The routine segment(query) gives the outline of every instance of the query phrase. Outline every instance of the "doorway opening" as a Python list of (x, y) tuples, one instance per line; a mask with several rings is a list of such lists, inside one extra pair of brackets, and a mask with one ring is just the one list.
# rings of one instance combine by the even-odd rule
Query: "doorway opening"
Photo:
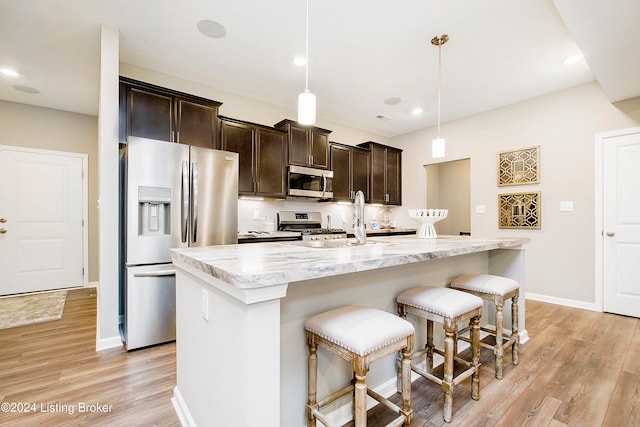
[(448, 209), (447, 218), (434, 224), (438, 235), (470, 235), (471, 231), (470, 216), (470, 158), (425, 165), (426, 175), (426, 207), (437, 209)]

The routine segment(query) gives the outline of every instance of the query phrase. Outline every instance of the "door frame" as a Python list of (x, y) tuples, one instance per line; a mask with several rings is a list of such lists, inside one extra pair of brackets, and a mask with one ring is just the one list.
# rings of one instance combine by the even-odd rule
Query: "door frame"
[(82, 281), (82, 287), (87, 287), (89, 274), (88, 249), (88, 161), (88, 154), (52, 150), (38, 149), (34, 148), (8, 145), (0, 145), (0, 150), (7, 150), (18, 151), (28, 153), (63, 156), (75, 158), (79, 158), (82, 162), (82, 250), (82, 266), (83, 270)]
[(634, 127), (612, 131), (595, 133), (595, 153), (594, 157), (595, 161), (594, 182), (595, 186), (594, 193), (594, 226), (595, 257), (594, 264), (595, 300), (594, 307), (595, 311), (603, 312), (603, 306), (604, 280), (603, 275), (604, 271), (603, 258), (603, 238), (604, 226), (603, 222), (604, 218), (603, 211), (604, 207), (603, 203), (604, 195), (603, 181), (604, 177), (604, 146), (607, 139), (636, 134), (640, 134), (640, 127)]

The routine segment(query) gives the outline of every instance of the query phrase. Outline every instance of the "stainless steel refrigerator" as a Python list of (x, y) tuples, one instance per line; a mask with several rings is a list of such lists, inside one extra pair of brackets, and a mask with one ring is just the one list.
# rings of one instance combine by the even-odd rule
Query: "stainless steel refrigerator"
[(120, 306), (122, 338), (128, 350), (175, 340), (175, 270), (170, 260), (169, 249), (179, 247), (216, 245), (237, 243), (238, 154), (229, 152), (141, 138), (130, 137), (121, 151), (121, 181)]

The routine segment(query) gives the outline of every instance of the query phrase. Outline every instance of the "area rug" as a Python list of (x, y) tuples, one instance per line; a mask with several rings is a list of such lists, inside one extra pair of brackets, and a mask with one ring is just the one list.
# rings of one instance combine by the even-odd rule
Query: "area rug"
[(66, 298), (67, 291), (54, 291), (34, 294), (13, 296), (0, 298), (0, 329), (4, 329), (57, 320), (61, 320)]

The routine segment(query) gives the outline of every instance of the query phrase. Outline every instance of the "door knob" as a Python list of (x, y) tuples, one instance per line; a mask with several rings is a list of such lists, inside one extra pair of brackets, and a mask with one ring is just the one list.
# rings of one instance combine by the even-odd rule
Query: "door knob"
[(5, 223), (7, 222), (6, 218), (0, 218), (0, 223)]
[(608, 232), (606, 233), (608, 237), (612, 237), (615, 236), (615, 232)]
[(0, 234), (4, 234), (7, 233), (8, 230), (4, 228), (0, 228)]

